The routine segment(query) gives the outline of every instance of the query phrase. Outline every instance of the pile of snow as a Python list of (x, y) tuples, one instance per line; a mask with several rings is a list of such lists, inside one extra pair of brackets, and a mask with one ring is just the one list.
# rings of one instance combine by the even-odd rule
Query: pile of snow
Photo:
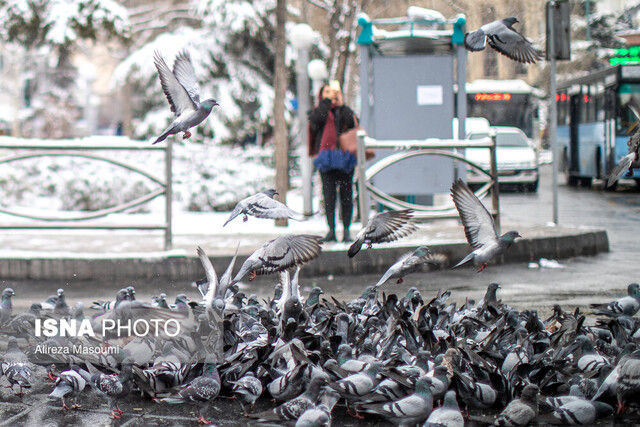
[[(73, 157), (41, 157), (16, 161), (4, 165), (0, 170), (0, 205), (19, 211), (36, 208), (63, 211), (89, 211), (103, 209), (130, 201), (157, 189), (157, 184), (142, 175), (105, 162)], [(210, 143), (206, 144), (174, 143), (173, 160), (173, 183), (175, 208), (187, 211), (227, 211), (240, 199), (274, 185), (274, 170), (272, 166), (272, 149), (250, 146), (245, 149)], [(101, 151), (89, 153), (112, 159), (135, 167), (163, 181), (165, 168), (163, 151)], [(146, 141), (132, 141), (123, 137), (106, 137), (95, 136), (82, 139), (47, 141), (0, 137), (1, 143), (26, 144), (34, 141), (61, 144), (79, 143), (93, 145), (150, 144)], [(163, 212), (162, 198), (135, 210), (137, 212)], [(19, 150), (10, 152), (2, 150), (0, 157), (13, 156), (27, 151)]]

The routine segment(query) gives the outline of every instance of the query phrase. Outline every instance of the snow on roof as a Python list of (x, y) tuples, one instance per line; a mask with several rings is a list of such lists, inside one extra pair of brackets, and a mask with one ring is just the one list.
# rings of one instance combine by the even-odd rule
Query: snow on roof
[(411, 30), (407, 29), (392, 31), (383, 30), (374, 26), (373, 29), (374, 38), (377, 40), (382, 39), (387, 39), (411, 37), (422, 38), (438, 39), (442, 37), (450, 37), (452, 34), (452, 30), (442, 30), (420, 29), (415, 29)]
[(537, 90), (522, 80), (518, 79), (497, 80), (485, 79), (479, 79), (472, 82), (466, 83), (466, 93), (491, 92), (499, 92), (520, 93), (525, 94), (533, 92)]
[(420, 19), (429, 20), (436, 20), (444, 22), (447, 21), (443, 14), (435, 10), (431, 9), (424, 8), (416, 6), (411, 6), (407, 8), (407, 17), (416, 20)]
[(4, 104), (0, 104), (0, 121), (11, 122), (15, 119), (16, 113), (16, 109), (11, 106)]

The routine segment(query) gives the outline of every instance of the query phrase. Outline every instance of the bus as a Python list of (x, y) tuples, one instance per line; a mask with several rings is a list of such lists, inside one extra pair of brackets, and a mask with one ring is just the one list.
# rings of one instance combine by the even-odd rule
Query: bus
[[(627, 143), (629, 136), (638, 126), (638, 115), (640, 111), (640, 65), (619, 65), (578, 77), (558, 82), (556, 95), (558, 127), (557, 131), (561, 169), (565, 172), (568, 186), (591, 186), (593, 179), (606, 179), (617, 162), (628, 153)], [(640, 186), (640, 172), (636, 170), (629, 178), (633, 178)], [(610, 189), (616, 189), (614, 184)]]
[(480, 79), (466, 84), (467, 102), (467, 117), (482, 117), (487, 119), (492, 126), (503, 126), (516, 127), (523, 131), (530, 140), (539, 140), (538, 113), (543, 92), (529, 85), (522, 80), (496, 80)]

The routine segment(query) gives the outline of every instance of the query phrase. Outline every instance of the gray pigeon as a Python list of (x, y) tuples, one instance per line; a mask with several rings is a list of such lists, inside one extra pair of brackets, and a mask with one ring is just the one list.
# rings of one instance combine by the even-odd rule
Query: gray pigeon
[(365, 227), (357, 234), (355, 242), (351, 245), (348, 251), (348, 256), (352, 258), (359, 252), (363, 244), (367, 242), (369, 249), (373, 243), (390, 242), (409, 235), (417, 229), (414, 220), (412, 216), (413, 210), (408, 209), (396, 211), (389, 211), (378, 213), (369, 219)]
[(519, 22), (517, 18), (513, 17), (509, 17), (501, 20), (497, 20), (484, 25), (478, 30), (465, 34), (464, 41), (465, 48), (470, 51), (483, 51), (487, 43), (494, 49), (500, 53), (516, 61), (523, 63), (534, 63), (541, 58), (541, 54), (532, 44), (532, 43), (514, 29), (513, 25)]
[(620, 160), (613, 169), (610, 174), (607, 181), (607, 187), (612, 186), (617, 180), (621, 178), (626, 171), (631, 171), (631, 169), (640, 167), (640, 130), (636, 130), (630, 137), (627, 143), (629, 153)]
[(503, 411), (499, 414), (494, 423), (494, 425), (503, 426), (517, 426), (526, 425), (533, 421), (538, 416), (538, 401), (537, 403), (539, 388), (535, 385), (527, 385), (523, 390), (520, 398), (512, 400)]
[(159, 143), (171, 135), (184, 132), (183, 139), (188, 139), (191, 135), (189, 129), (198, 125), (207, 118), (214, 106), (219, 105), (215, 100), (210, 98), (200, 102), (199, 88), (189, 53), (185, 51), (180, 52), (175, 59), (173, 72), (157, 50), (154, 55), (154, 63), (158, 72), (163, 91), (170, 105), (172, 111), (176, 117), (166, 130), (155, 140), (153, 144)]
[(244, 223), (248, 220), (248, 214), (257, 218), (277, 219), (288, 218), (300, 221), (304, 219), (301, 215), (289, 208), (284, 204), (274, 199), (274, 196), (278, 194), (275, 189), (270, 189), (248, 197), (238, 202), (223, 227), (225, 226), (235, 218), (242, 214)]
[(281, 236), (266, 243), (247, 258), (234, 278), (232, 283), (236, 283), (241, 280), (244, 276), (250, 273), (250, 281), (258, 274), (264, 274), (282, 271), (291, 267), (305, 263), (315, 258), (320, 254), (321, 248), (320, 243), (322, 239), (320, 236), (302, 234), (300, 235), (287, 235)]
[(234, 382), (229, 382), (232, 386), (232, 392), (239, 395), (244, 400), (251, 405), (252, 410), (257, 399), (259, 398), (263, 391), (263, 387), (261, 382), (251, 371), (246, 373), (243, 377)]
[(640, 397), (640, 350), (635, 352), (619, 364), (619, 373), (616, 391), (618, 403), (618, 413), (623, 412), (625, 408), (625, 402), (637, 402)]
[(429, 416), (425, 424), (425, 427), (445, 426), (450, 427), (464, 427), (464, 419), (460, 411), (456, 398), (456, 394), (454, 390), (449, 390), (445, 395), (443, 405), (439, 408), (433, 411)]
[(405, 426), (414, 425), (421, 422), (427, 418), (431, 412), (433, 407), (433, 399), (430, 389), (431, 382), (429, 377), (422, 376), (416, 381), (414, 393), (397, 401), (377, 404), (365, 404), (360, 409), (365, 412), (381, 415), (390, 421), (401, 426)]
[[(75, 398), (82, 392), (87, 384), (90, 380), (90, 376), (88, 372), (78, 368), (61, 372), (56, 381), (54, 390), (49, 394), (49, 398), (57, 399), (61, 399), (63, 409), (68, 410), (69, 408), (66, 404), (65, 400), (66, 396), (70, 394)], [(72, 409), (80, 408), (79, 404), (73, 404)]]
[(471, 261), (478, 267), (478, 272), (483, 271), (491, 260), (500, 255), (511, 246), (517, 237), (521, 237), (517, 231), (511, 231), (499, 236), (490, 213), (466, 184), (459, 178), (452, 186), (451, 193), (455, 205), (460, 215), (461, 220), (464, 227), (467, 240), (473, 251), (457, 264), (454, 268)]
[(0, 326), (7, 323), (11, 320), (12, 310), (12, 301), (11, 299), (15, 294), (12, 288), (5, 288), (1, 294), (0, 305)]
[(553, 410), (553, 416), (564, 424), (567, 425), (592, 425), (597, 419), (608, 416), (613, 413), (613, 408), (609, 405), (605, 403), (596, 401), (592, 401), (584, 399), (578, 399), (567, 403)]
[(637, 283), (632, 283), (628, 285), (627, 290), (628, 295), (619, 299), (606, 304), (591, 304), (590, 307), (596, 309), (600, 309), (595, 314), (611, 314), (615, 315), (620, 314), (631, 316), (635, 315), (640, 309), (640, 285)]
[(397, 283), (402, 283), (404, 277), (409, 274), (419, 271), (424, 263), (437, 262), (437, 260), (433, 257), (431, 252), (427, 246), (421, 246), (411, 252), (407, 253), (400, 258), (386, 271), (375, 286), (376, 289), (391, 279), (397, 279)]
[(27, 357), (18, 346), (17, 341), (15, 337), (10, 337), (7, 341), (7, 350), (0, 366), (0, 373), (6, 376), (9, 382), (11, 390), (16, 384), (20, 389), (16, 395), (21, 396), (23, 395), (23, 388), (30, 388), (32, 374)]

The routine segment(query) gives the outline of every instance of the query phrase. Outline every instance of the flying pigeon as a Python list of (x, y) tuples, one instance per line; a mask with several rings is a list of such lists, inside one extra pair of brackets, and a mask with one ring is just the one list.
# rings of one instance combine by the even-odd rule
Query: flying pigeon
[(493, 219), (488, 211), (463, 180), (459, 179), (452, 185), (451, 193), (455, 205), (460, 215), (461, 220), (464, 227), (467, 241), (474, 250), (453, 267), (455, 268), (472, 260), (475, 266), (479, 265), (478, 272), (483, 271), (491, 260), (498, 256), (511, 246), (517, 237), (521, 237), (517, 231), (510, 231), (499, 237)]
[(417, 228), (412, 217), (413, 210), (407, 208), (406, 210), (390, 211), (378, 213), (369, 219), (366, 226), (357, 234), (355, 242), (350, 247), (348, 251), (348, 256), (352, 258), (359, 252), (363, 244), (367, 242), (369, 249), (373, 243), (390, 242), (406, 236), (414, 232)]
[(487, 43), (495, 50), (513, 60), (523, 63), (534, 63), (541, 58), (541, 53), (533, 46), (531, 42), (519, 33), (513, 27), (514, 24), (519, 22), (517, 18), (513, 17), (509, 17), (501, 20), (497, 20), (484, 25), (478, 30), (465, 34), (464, 41), (465, 48), (470, 51), (483, 51)]
[(291, 267), (305, 263), (317, 257), (321, 250), (320, 242), (323, 239), (319, 236), (302, 234), (300, 235), (284, 235), (265, 243), (247, 258), (233, 280), (233, 284), (239, 282), (245, 275), (250, 273), (250, 281), (258, 274), (264, 274), (282, 271)]
[(248, 220), (248, 214), (257, 218), (279, 219), (288, 218), (300, 221), (304, 218), (301, 215), (289, 208), (284, 204), (274, 199), (274, 196), (278, 194), (275, 189), (270, 189), (248, 197), (238, 202), (223, 227), (233, 220), (233, 219), (242, 214), (244, 223)]
[(627, 143), (629, 153), (621, 159), (611, 172), (607, 181), (607, 187), (611, 186), (619, 179), (620, 179), (627, 170), (631, 173), (631, 169), (640, 167), (640, 130), (636, 130), (630, 137)]
[(161, 55), (157, 50), (154, 55), (154, 63), (158, 72), (163, 91), (170, 105), (172, 111), (176, 117), (166, 130), (155, 140), (153, 144), (160, 142), (172, 135), (183, 132), (183, 140), (192, 136), (189, 129), (198, 125), (209, 116), (214, 106), (219, 105), (215, 99), (210, 98), (200, 102), (199, 88), (190, 55), (187, 51), (183, 51), (178, 54), (174, 63), (172, 72)]
[(428, 263), (437, 263), (437, 259), (433, 257), (431, 252), (427, 246), (421, 246), (413, 251), (405, 254), (396, 261), (382, 276), (375, 286), (376, 289), (391, 279), (397, 279), (397, 283), (402, 283), (405, 276), (412, 273), (419, 271), (423, 264)]

